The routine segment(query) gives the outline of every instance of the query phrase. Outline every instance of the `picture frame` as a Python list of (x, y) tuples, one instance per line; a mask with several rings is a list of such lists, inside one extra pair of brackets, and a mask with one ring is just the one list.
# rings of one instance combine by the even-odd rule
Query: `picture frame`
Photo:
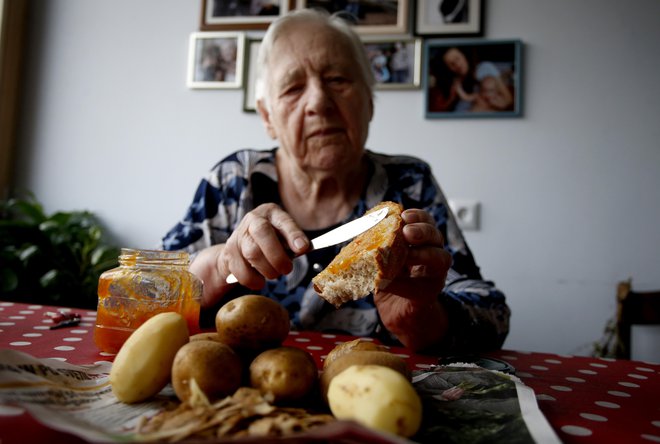
[(399, 37), (366, 37), (362, 39), (367, 56), (371, 63), (372, 71), (376, 79), (375, 90), (394, 90), (417, 89), (421, 88), (421, 70), (422, 42), (421, 38)]
[(409, 30), (410, 0), (382, 0), (377, 2), (360, 0), (344, 2), (346, 6), (342, 9), (338, 9), (335, 2), (331, 2), (327, 0), (297, 0), (297, 8), (317, 8), (324, 9), (331, 13), (339, 13), (354, 24), (356, 33), (363, 35), (407, 34)]
[(476, 37), (483, 35), (484, 15), (484, 0), (418, 0), (416, 3), (417, 7), (415, 13), (415, 34), (421, 36), (465, 37), (469, 36)]
[(197, 32), (190, 35), (189, 44), (189, 54), (187, 78), (188, 87), (194, 89), (234, 89), (241, 88), (243, 81), (243, 65), (245, 37), (244, 33), (236, 32)]
[[(283, 16), (293, 8), (294, 4), (294, 0), (276, 0), (260, 2), (238, 2), (229, 0), (202, 0), (200, 31), (254, 30), (264, 30), (277, 18)], [(266, 7), (259, 5), (265, 3)], [(246, 6), (240, 6), (244, 3)]]
[(501, 117), (518, 117), (522, 115), (523, 43), (519, 40), (494, 40), (472, 39), (459, 40), (443, 39), (431, 39), (424, 42), (424, 68), (423, 81), (425, 114), (426, 118)]
[(261, 43), (261, 39), (252, 38), (246, 40), (246, 56), (244, 85), (244, 89), (243, 112), (256, 113), (256, 87), (257, 65), (257, 58), (259, 47)]

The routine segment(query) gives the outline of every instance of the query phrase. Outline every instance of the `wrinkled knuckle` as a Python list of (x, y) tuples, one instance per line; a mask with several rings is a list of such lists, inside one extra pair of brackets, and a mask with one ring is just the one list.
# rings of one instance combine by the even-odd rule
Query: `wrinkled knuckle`
[(261, 253), (259, 247), (255, 243), (250, 240), (243, 243), (241, 250), (242, 256), (249, 262), (254, 261), (260, 257)]
[(262, 204), (261, 207), (265, 212), (269, 214), (274, 212), (280, 210), (280, 206), (274, 203), (264, 203), (266, 204)]
[(263, 236), (269, 231), (271, 226), (269, 222), (265, 219), (260, 218), (254, 220), (250, 225), (248, 231), (250, 235), (256, 238)]

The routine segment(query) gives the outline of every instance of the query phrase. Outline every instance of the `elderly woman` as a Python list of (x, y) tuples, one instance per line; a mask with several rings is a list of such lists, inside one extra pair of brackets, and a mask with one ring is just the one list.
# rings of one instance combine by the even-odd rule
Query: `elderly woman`
[[(195, 255), (190, 269), (205, 282), (203, 305), (213, 317), (218, 306), (242, 293), (259, 293), (279, 301), (290, 313), (292, 327), (377, 337), (392, 344), (395, 340), (414, 350), (463, 351), (500, 347), (508, 331), (509, 310), (503, 295), (488, 282), (484, 281), (427, 163), (413, 157), (380, 155), (365, 148), (373, 107), (373, 76), (360, 39), (342, 19), (309, 9), (294, 11), (272, 23), (263, 40), (258, 58), (257, 109), (268, 133), (280, 146), (270, 150), (240, 150), (221, 160), (200, 184), (185, 217), (163, 239), (163, 249), (185, 249)], [(341, 246), (308, 252), (311, 238), (363, 215), (368, 209), (385, 200), (398, 201), (404, 206), (404, 236), (410, 246), (406, 268), (387, 288), (336, 309), (318, 296), (309, 281), (336, 256)], [(226, 278), (232, 272), (240, 284), (226, 284)], [(292, 260), (287, 250), (298, 256)]]

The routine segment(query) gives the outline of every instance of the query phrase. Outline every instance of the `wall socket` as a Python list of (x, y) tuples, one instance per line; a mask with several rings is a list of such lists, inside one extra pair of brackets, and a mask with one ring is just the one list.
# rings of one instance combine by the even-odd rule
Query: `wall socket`
[(453, 199), (448, 201), (450, 207), (457, 221), (458, 225), (462, 230), (471, 231), (478, 231), (480, 228), (480, 203), (474, 200), (466, 199)]

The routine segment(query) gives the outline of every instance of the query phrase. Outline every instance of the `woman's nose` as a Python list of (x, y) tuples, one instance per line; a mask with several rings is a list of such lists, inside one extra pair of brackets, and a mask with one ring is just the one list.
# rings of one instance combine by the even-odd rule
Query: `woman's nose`
[(306, 95), (306, 109), (308, 113), (326, 113), (332, 106), (332, 100), (328, 91), (321, 81), (315, 81), (308, 84)]

